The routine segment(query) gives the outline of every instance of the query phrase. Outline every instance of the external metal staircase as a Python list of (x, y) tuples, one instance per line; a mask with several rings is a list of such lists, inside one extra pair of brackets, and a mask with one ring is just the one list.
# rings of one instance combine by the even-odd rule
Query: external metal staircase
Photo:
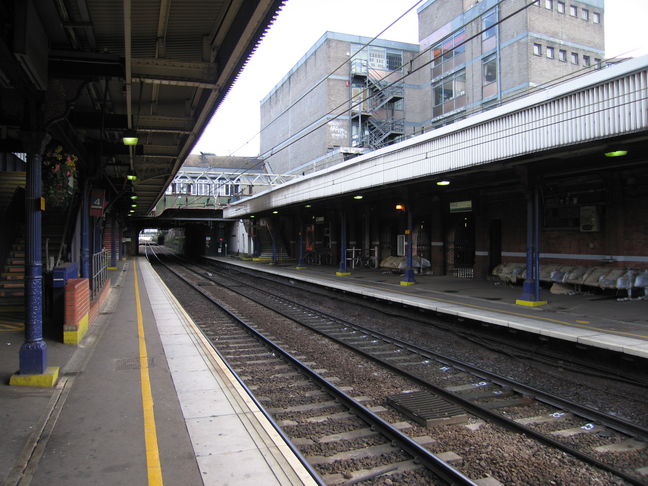
[(352, 91), (355, 108), (352, 112), (352, 123), (361, 126), (361, 134), (356, 142), (360, 146), (376, 149), (392, 143), (399, 139), (404, 133), (404, 119), (395, 116), (399, 110), (394, 109), (395, 104), (404, 99), (404, 87), (402, 82), (393, 83), (385, 79), (376, 78), (379, 74), (369, 69), (366, 60), (357, 59), (352, 62), (351, 74), (354, 79)]

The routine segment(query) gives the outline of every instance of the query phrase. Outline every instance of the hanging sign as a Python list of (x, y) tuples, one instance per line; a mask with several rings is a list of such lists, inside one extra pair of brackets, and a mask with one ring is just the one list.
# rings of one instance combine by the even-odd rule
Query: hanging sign
[(92, 189), (91, 193), (90, 208), (90, 216), (99, 217), (103, 216), (103, 213), (107, 203), (105, 199), (105, 189)]

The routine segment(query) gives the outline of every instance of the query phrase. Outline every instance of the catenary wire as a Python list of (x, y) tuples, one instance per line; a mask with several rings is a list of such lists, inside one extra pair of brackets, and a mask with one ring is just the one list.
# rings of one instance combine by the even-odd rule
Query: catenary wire
[[(335, 115), (336, 110), (349, 105), (356, 97), (363, 95), (360, 93), (347, 99), (319, 118), (326, 120), (321, 123), (314, 122), (315, 126), (307, 130), (308, 125), (301, 130), (306, 132), (298, 136), (293, 136), (293, 140), (283, 140), (268, 151), (274, 155), (285, 149), (353, 109), (416, 72), (434, 62), (442, 56), (454, 51), (490, 29), (506, 21), (530, 7), (534, 5), (534, 1), (509, 14), (488, 27), (477, 32), (451, 48), (444, 51), (439, 55), (411, 70), (365, 98)], [(586, 68), (552, 80), (539, 86), (533, 87), (534, 91), (545, 89), (561, 82), (566, 78), (576, 77), (591, 69)], [(256, 136), (277, 120), (315, 88), (330, 76), (330, 74), (321, 80), (281, 113), (268, 125), (254, 136)], [(409, 61), (401, 65), (400, 70), (408, 65), (412, 66), (413, 62), (438, 45), (437, 43), (422, 51)], [(376, 38), (421, 2), (418, 2), (370, 41), (363, 45), (359, 52), (371, 44)], [(262, 161), (239, 172), (241, 174), (263, 166), (264, 162)], [(465, 27), (469, 23), (465, 23), (443, 38), (447, 39)], [(528, 91), (503, 101), (509, 102), (527, 95)], [(352, 60), (353, 56), (334, 69), (333, 73)], [(481, 110), (472, 111), (468, 115)], [(221, 188), (222, 184), (214, 189)], [(462, 116), (466, 116), (465, 111)]]

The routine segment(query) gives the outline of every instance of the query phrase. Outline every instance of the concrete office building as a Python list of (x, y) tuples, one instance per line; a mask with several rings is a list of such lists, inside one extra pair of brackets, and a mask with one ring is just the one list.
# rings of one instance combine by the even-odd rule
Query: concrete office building
[(561, 80), (580, 71), (584, 72), (601, 64), (604, 55), (603, 0), (539, 0), (527, 8), (530, 0), (430, 0), (418, 9), (420, 46), (423, 57), (430, 62), (428, 89), (421, 91), (424, 99), (420, 105), (423, 111), (421, 120), (423, 127), (438, 127), (474, 112), (489, 108), (503, 100), (526, 93), (539, 86)]
[(301, 174), (319, 170), (356, 155), (447, 124), (547, 84), (563, 80), (601, 65), (604, 54), (603, 0), (540, 0), (530, 6), (528, 0), (428, 0), (418, 11), (420, 45), (377, 40), (364, 50), (357, 52), (371, 39), (327, 31), (261, 103), (261, 155), (269, 172)]
[(330, 32), (326, 32), (270, 93), (261, 101), (261, 157), (265, 159), (267, 170), (276, 173), (307, 173), (327, 167), (359, 153), (385, 145), (405, 135), (409, 109), (413, 99), (406, 84), (398, 79), (403, 76), (403, 68), (418, 52), (418, 45), (382, 40), (377, 40), (353, 58), (351, 63), (345, 62), (372, 39), (364, 37)]

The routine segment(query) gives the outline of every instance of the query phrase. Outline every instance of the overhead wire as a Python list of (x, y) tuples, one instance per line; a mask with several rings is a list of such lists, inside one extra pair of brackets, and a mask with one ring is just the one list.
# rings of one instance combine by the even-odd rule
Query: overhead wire
[[(336, 119), (405, 79), (414, 73), (433, 63), (443, 56), (455, 51), (489, 30), (501, 24), (530, 7), (535, 5), (533, 1), (516, 10), (476, 33), (437, 55), (414, 69), (413, 62), (436, 47), (438, 43), (434, 44), (417, 54), (410, 60), (400, 66), (399, 71), (409, 65), (410, 69), (406, 73), (359, 101), (354, 103), (354, 100), (364, 93), (359, 93), (346, 99), (319, 118), (325, 120), (295, 138), (281, 141), (268, 151), (274, 156)], [(420, 3), (417, 2), (388, 26), (366, 43), (352, 56), (337, 67), (292, 103), (267, 125), (244, 144), (229, 155), (231, 156), (261, 133), (293, 107), (333, 74), (349, 62), (360, 52), (372, 44), (380, 35), (391, 27)], [(563, 81), (567, 77), (574, 77), (582, 74), (582, 69), (575, 73), (571, 73), (530, 89), (534, 91), (550, 87)], [(439, 40), (447, 39), (464, 28), (476, 19), (470, 20)], [(243, 174), (257, 168), (262, 168), (264, 160), (243, 170), (238, 174)], [(507, 98), (504, 102), (509, 102), (528, 93), (524, 93), (512, 98)], [(347, 107), (338, 113), (335, 111)], [(307, 125), (299, 131), (306, 130)]]
[[(430, 149), (422, 156), (411, 157), (412, 161), (404, 154), (399, 155), (399, 167), (403, 168), (426, 159), (431, 156), (440, 157), (454, 153), (458, 147), (464, 150), (483, 145), (487, 138), (489, 143), (495, 143), (516, 135), (521, 131), (529, 132), (528, 126), (541, 122), (545, 123), (537, 126), (533, 130), (538, 130), (550, 127), (555, 123), (553, 119), (559, 116), (563, 122), (576, 120), (585, 116), (600, 113), (635, 103), (648, 101), (648, 95), (644, 94), (645, 89), (640, 87), (633, 91), (627, 91), (614, 97), (608, 97), (598, 102), (585, 105), (579, 105), (571, 109), (523, 123), (502, 130), (480, 135), (469, 140), (457, 141), (440, 149)], [(610, 107), (605, 106), (599, 109), (580, 114), (575, 113), (600, 105), (607, 105), (616, 99), (625, 98), (634, 95), (642, 95), (623, 103)], [(357, 180), (360, 168), (357, 172), (352, 172), (339, 177), (335, 182), (340, 184), (353, 180)], [(309, 185), (307, 190), (301, 191), (297, 190), (292, 194), (296, 196), (312, 192), (325, 186), (323, 182)], [(502, 136), (492, 138), (498, 134)], [(570, 112), (574, 116), (569, 116)], [(470, 145), (465, 144), (475, 142)], [(505, 133), (514, 131), (514, 133)]]
[[(361, 46), (355, 53), (331, 71), (275, 117), (271, 122), (240, 146), (228, 155), (233, 156), (236, 152), (246, 145), (277, 121), (318, 86), (328, 79), (336, 72), (347, 64), (351, 63), (354, 57), (371, 45), (385, 32), (391, 28), (418, 5), (424, 0), (419, 0), (366, 43)], [(312, 133), (355, 107), (376, 96), (393, 85), (416, 71), (411, 71), (394, 82), (377, 91), (357, 104), (353, 105), (343, 112), (308, 131), (297, 139), (290, 142), (287, 145), (276, 151), (274, 150), (286, 142), (285, 140), (277, 144), (270, 150), (272, 155), (277, 153)], [(320, 119), (328, 116), (341, 107), (350, 103), (362, 94), (360, 93), (344, 100), (345, 101), (327, 113), (323, 115)], [(433, 46), (415, 55), (410, 61), (401, 64), (397, 70), (401, 70), (408, 65), (429, 51)], [(252, 170), (263, 167), (266, 164), (264, 159), (260, 163), (241, 170), (239, 174), (243, 174)], [(474, 36), (446, 51), (446, 54), (453, 51), (474, 37), (480, 35), (482, 31)], [(469, 22), (464, 24), (448, 34), (443, 38), (448, 38), (466, 26)], [(490, 29), (506, 19), (502, 19), (489, 27)], [(505, 18), (507, 19), (519, 12), (515, 12)], [(308, 125), (305, 126), (297, 132), (307, 129)], [(430, 63), (429, 62), (420, 67), (421, 68)], [(218, 190), (223, 184), (216, 187)], [(522, 10), (530, 5), (526, 5)]]
[[(336, 72), (347, 64), (351, 62), (353, 58), (365, 49), (373, 44), (381, 35), (392, 27), (415, 8), (425, 0), (417, 0), (415, 3), (367, 42), (360, 47), (360, 49), (322, 78), (280, 113), (267, 125), (228, 155), (230, 157), (257, 137), (265, 130), (275, 123), (291, 109), (295, 106), (320, 85), (328, 79)], [(266, 162), (262, 161), (260, 163), (241, 170), (239, 174), (243, 174), (252, 170), (263, 167)], [(226, 182), (218, 186), (214, 189), (220, 189)]]

